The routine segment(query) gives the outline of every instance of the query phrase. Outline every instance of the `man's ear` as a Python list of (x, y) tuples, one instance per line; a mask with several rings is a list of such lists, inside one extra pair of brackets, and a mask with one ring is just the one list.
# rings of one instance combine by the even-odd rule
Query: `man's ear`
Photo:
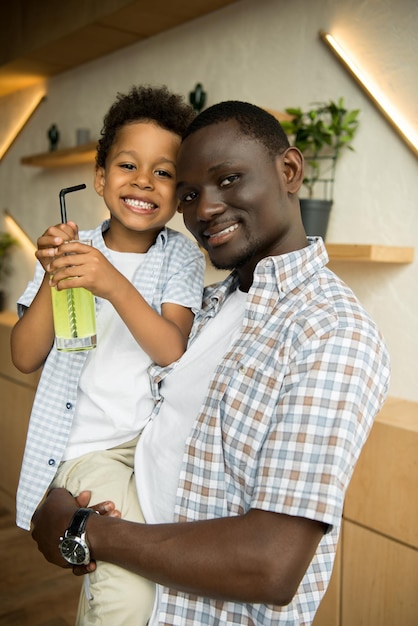
[(289, 193), (293, 194), (297, 194), (303, 182), (304, 172), (304, 159), (302, 154), (298, 148), (294, 147), (289, 147), (281, 156), (281, 158), (277, 160), (277, 164), (280, 169), (280, 173), (285, 176), (285, 182)]
[(96, 167), (96, 169), (94, 181), (94, 187), (99, 196), (103, 196), (105, 183), (105, 169), (102, 167)]

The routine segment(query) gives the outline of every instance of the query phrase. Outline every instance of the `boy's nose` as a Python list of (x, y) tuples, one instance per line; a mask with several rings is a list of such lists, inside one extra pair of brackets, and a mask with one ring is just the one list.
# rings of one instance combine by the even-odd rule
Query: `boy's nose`
[(132, 184), (137, 186), (142, 189), (154, 188), (153, 187), (152, 177), (148, 172), (142, 171), (137, 171), (134, 176), (132, 182)]

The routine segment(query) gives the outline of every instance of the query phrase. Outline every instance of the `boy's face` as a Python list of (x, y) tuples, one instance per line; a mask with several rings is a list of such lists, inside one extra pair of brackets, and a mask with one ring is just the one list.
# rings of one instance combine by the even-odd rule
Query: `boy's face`
[(95, 188), (98, 194), (102, 196), (111, 214), (113, 224), (130, 231), (153, 233), (157, 234), (176, 212), (177, 202), (175, 193), (177, 152), (180, 144), (180, 137), (173, 132), (166, 130), (151, 122), (139, 122), (124, 125), (118, 132), (106, 160), (105, 168), (98, 168), (95, 177)]

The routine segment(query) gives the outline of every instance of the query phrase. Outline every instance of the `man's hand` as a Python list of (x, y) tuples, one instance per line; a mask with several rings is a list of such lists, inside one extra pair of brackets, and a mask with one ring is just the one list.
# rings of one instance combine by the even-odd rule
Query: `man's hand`
[[(121, 514), (120, 511), (116, 510), (113, 502), (109, 501), (106, 501), (90, 507), (99, 512), (99, 514), (103, 516), (116, 517), (120, 518)], [(81, 576), (93, 572), (96, 568), (96, 564), (95, 560), (92, 560), (86, 565), (73, 566), (73, 573), (77, 576)], [(84, 491), (75, 499), (80, 507), (87, 507), (91, 496), (91, 491)]]
[[(51, 489), (47, 497), (35, 513), (32, 519), (32, 537), (37, 543), (40, 551), (48, 561), (63, 568), (68, 568), (72, 566), (65, 561), (61, 555), (58, 547), (60, 539), (66, 531), (75, 512), (81, 507), (87, 506), (91, 495), (89, 491), (82, 492), (76, 500), (67, 490), (61, 488)], [(102, 515), (107, 515), (115, 517), (121, 517), (112, 502), (107, 501), (91, 507)], [(95, 563), (91, 562), (88, 566), (78, 567), (76, 573), (80, 575), (95, 570)]]
[(38, 548), (48, 561), (64, 568), (71, 567), (60, 554), (58, 546), (60, 539), (64, 534), (74, 514), (79, 507), (74, 497), (66, 489), (53, 489), (39, 508), (35, 512), (32, 519), (32, 537), (38, 543)]

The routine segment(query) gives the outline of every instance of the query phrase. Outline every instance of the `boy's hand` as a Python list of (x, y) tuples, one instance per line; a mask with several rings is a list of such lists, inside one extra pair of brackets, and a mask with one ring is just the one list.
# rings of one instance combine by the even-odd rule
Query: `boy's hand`
[(57, 253), (58, 247), (65, 241), (74, 239), (78, 239), (78, 226), (73, 222), (68, 222), (65, 224), (58, 224), (54, 226), (50, 226), (37, 241), (37, 250), (35, 253), (36, 258), (40, 261), (45, 271), (47, 271), (47, 267), (51, 260)]
[(96, 296), (111, 300), (113, 295), (117, 290), (122, 281), (126, 281), (122, 274), (112, 265), (100, 251), (93, 247), (82, 243), (76, 242), (72, 243), (64, 243), (55, 250), (54, 258), (45, 266), (50, 275), (50, 286), (60, 290), (71, 287), (82, 287), (90, 291)]

